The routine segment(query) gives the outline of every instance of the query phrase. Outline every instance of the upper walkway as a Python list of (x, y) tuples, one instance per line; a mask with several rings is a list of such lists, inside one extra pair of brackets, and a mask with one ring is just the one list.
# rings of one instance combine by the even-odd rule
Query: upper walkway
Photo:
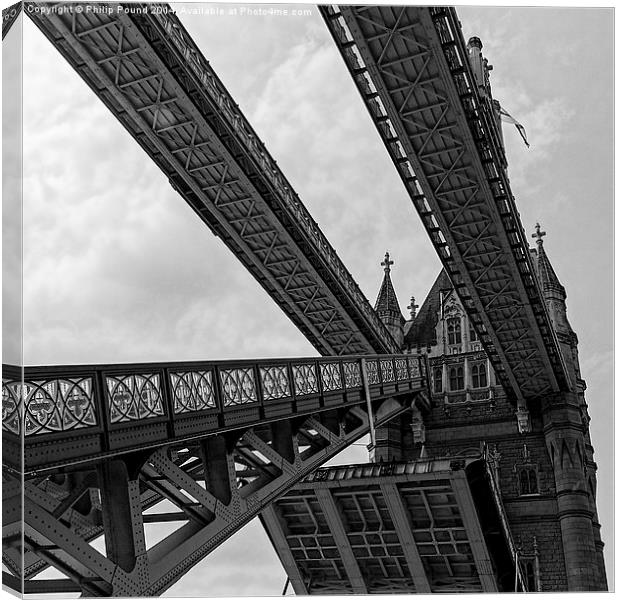
[(377, 356), (326, 358), (294, 358), (261, 360), (26, 367), (22, 378), (20, 368), (3, 364), (3, 430), (6, 443), (5, 460), (19, 470), (20, 435), (23, 426), (26, 471), (95, 460), (119, 454), (192, 440), (223, 432), (367, 402), (366, 387), (371, 402), (389, 397), (415, 393), (427, 389), (426, 358), (416, 355), (383, 355)]

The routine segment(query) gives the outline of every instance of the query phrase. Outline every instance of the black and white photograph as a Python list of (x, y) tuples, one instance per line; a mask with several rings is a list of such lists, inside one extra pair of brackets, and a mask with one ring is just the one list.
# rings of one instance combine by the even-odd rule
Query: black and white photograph
[(2, 454), (3, 598), (151, 597), (199, 598), (327, 595), (588, 592), (615, 590), (614, 529), (614, 24), (614, 6), (340, 5), (180, 2), (22, 2), (2, 8)]

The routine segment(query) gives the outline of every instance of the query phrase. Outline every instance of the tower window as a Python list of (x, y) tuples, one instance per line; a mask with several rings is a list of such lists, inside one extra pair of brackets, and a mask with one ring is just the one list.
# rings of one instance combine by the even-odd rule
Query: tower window
[(538, 482), (536, 468), (530, 467), (520, 468), (519, 475), (519, 495), (537, 494), (539, 493), (538, 486)]
[(435, 367), (433, 371), (433, 389), (435, 393), (441, 393), (443, 390), (443, 368), (439, 367)]
[(450, 345), (455, 344), (461, 344), (461, 319), (457, 317), (458, 318), (450, 318), (447, 320), (448, 342)]
[(472, 379), (472, 386), (475, 388), (481, 388), (487, 386), (487, 377), (486, 366), (484, 363), (472, 365), (471, 371)]
[(460, 367), (451, 367), (449, 371), (449, 379), (450, 391), (464, 390), (464, 374), (463, 367), (459, 366)]
[(471, 342), (478, 341), (479, 339), (477, 334), (472, 324), (470, 322), (469, 329), (469, 341)]

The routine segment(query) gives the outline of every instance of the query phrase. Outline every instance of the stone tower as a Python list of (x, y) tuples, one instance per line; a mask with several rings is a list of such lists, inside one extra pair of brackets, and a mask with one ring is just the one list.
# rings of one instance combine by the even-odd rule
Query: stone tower
[(545, 251), (542, 238), (545, 234), (536, 224), (536, 249), (531, 250), (541, 287), (570, 376), (572, 392), (557, 394), (529, 404), (526, 422), (497, 380), (490, 362), (446, 272), (442, 270), (419, 310), (412, 299), (411, 318), (400, 327), (401, 312), (390, 278), (390, 262), (388, 254), (383, 264), (385, 273), (377, 304), (379, 315), (406, 352), (424, 354), (428, 357), (432, 408), (420, 424), (420, 415), (401, 417), (376, 431), (376, 444), (372, 457), (374, 461), (411, 460), (421, 457), (461, 457), (478, 454), (483, 444), (490, 451), (501, 497), (529, 590), (550, 591), (607, 590), (601, 537), (596, 508), (596, 469), (589, 432), (589, 419), (584, 394), (586, 386), (580, 374), (577, 349), (578, 340), (569, 323), (566, 312), (566, 291), (560, 283)]

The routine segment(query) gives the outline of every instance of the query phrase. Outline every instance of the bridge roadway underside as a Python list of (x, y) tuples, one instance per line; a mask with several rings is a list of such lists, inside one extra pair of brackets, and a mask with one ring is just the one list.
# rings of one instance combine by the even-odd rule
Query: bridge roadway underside
[[(132, 136), (203, 222), (222, 240), (322, 355), (334, 355), (399, 352), (400, 349), (274, 160), (178, 18), (162, 4), (159, 12), (137, 10), (129, 14), (124, 10), (90, 11), (88, 3), (83, 11), (27, 10), (27, 14)], [(44, 8), (46, 3), (32, 3), (37, 8)]]
[(509, 546), (501, 530), (498, 505), (485, 478), (483, 460), (471, 458), (458, 460), (448, 459), (422, 459), (406, 463), (376, 463), (319, 469), (305, 478), (292, 490), (264, 510), (261, 519), (297, 594), (357, 594), (493, 592), (514, 590), (514, 567)]
[(506, 162), (490, 97), (481, 95), (471, 69), (460, 24), (453, 8), (445, 7), (385, 6), (321, 6), (321, 11), (353, 79), (436, 250), (457, 291), (505, 390), (518, 402), (538, 398), (558, 389), (567, 389), (569, 380), (559, 344), (548, 314), (506, 172)]
[[(26, 368), (24, 383), (20, 382), (20, 371), (4, 365), (3, 402), (6, 417), (3, 423), (3, 561), (9, 572), (4, 574), (5, 585), (29, 593), (80, 591), (90, 596), (152, 596), (161, 594), (198, 562), (302, 478), (368, 432), (371, 424), (380, 425), (412, 408), (429, 409), (423, 357), (382, 356), (373, 358), (278, 359), (260, 362), (111, 365)], [(49, 579), (44, 570), (52, 565), (63, 576)], [(21, 467), (20, 439), (24, 440), (26, 463)], [(90, 544), (102, 538), (105, 551)], [(24, 432), (19, 430), (20, 415), (24, 415)]]

